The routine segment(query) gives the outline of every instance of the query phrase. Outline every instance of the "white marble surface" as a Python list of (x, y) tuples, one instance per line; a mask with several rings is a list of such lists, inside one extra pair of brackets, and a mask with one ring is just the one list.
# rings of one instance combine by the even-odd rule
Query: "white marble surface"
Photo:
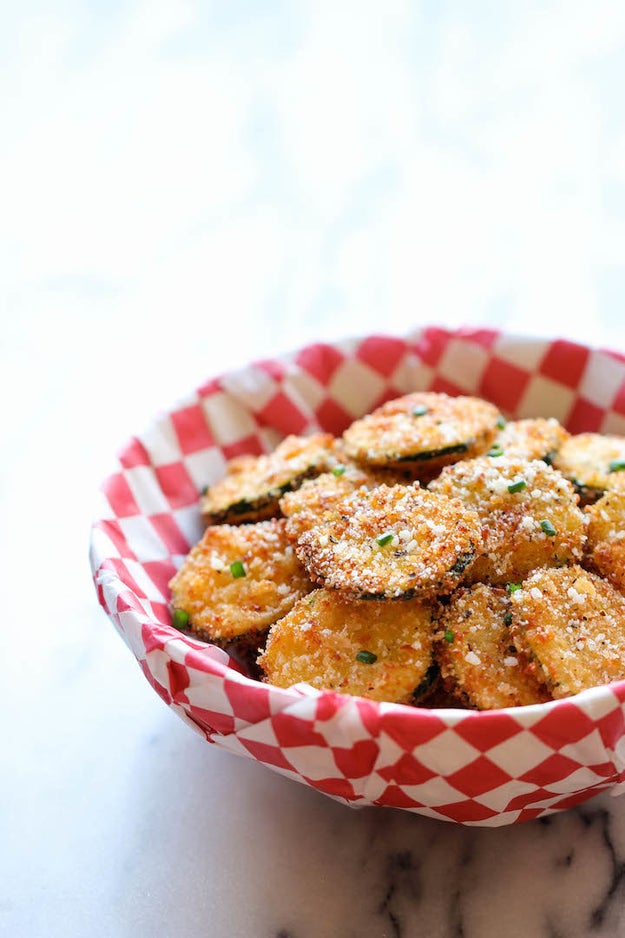
[(41, 1), (3, 7), (0, 37), (4, 71), (0, 195), (0, 297), (4, 311), (0, 358), (4, 432), (0, 496), (4, 617), (0, 640), (4, 710), (0, 778), (0, 934), (20, 938), (166, 936), (232, 938), (436, 938), (566, 938), (625, 935), (625, 799), (605, 796), (553, 819), (493, 831), (455, 827), (395, 811), (349, 809), (202, 742), (158, 700), (96, 603), (86, 560), (93, 493), (121, 443), (161, 408), (215, 372), (319, 338), (382, 330), (398, 333), (422, 323), (490, 323), (518, 332), (565, 335), (625, 349), (625, 114), (623, 110), (625, 7), (616, 3), (334, 3), (52, 2)]

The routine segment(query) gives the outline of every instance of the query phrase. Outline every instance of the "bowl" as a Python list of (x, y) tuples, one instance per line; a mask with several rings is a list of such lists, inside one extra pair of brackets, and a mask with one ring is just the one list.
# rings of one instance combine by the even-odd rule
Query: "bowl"
[(554, 416), (572, 432), (599, 431), (625, 435), (625, 355), (564, 340), (521, 337), (490, 329), (445, 329), (429, 325), (404, 336), (375, 335), (310, 345), (280, 359), (259, 361), (211, 379), (130, 440), (119, 454), (117, 470), (105, 480), (91, 534), (90, 557), (98, 599), (135, 657), (147, 680), (168, 706), (207, 741), (352, 806), (389, 806), (460, 824), (494, 826), (515, 823), (570, 808), (609, 788), (616, 795), (625, 789), (625, 680), (591, 689), (575, 696), (539, 705), (482, 712), (456, 709), (434, 710), (377, 702), (300, 685), (286, 690), (255, 681), (221, 649), (183, 634), (171, 625), (168, 582), (203, 530), (198, 507), (199, 490), (221, 478), (227, 461), (238, 454), (269, 451), (288, 433), (305, 434), (319, 429), (339, 435), (350, 422), (386, 400), (416, 389), (482, 396), (496, 404), (508, 418)]

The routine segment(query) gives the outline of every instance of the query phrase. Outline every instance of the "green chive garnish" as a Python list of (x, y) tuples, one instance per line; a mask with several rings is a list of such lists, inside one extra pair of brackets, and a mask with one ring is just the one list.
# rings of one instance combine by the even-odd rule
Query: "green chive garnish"
[(487, 456), (492, 457), (497, 457), (502, 456), (504, 451), (501, 446), (495, 445), (488, 451)]
[(246, 572), (243, 564), (241, 560), (237, 560), (230, 564), (230, 571), (234, 579), (246, 576)]
[(540, 521), (540, 526), (545, 534), (549, 536), (555, 536), (557, 532), (555, 528), (549, 520), (545, 519), (545, 520)]
[(611, 473), (613, 472), (625, 470), (625, 460), (613, 460), (609, 463), (609, 467), (608, 471)]
[(497, 421), (496, 424), (497, 428), (501, 430), (505, 428), (507, 422), (503, 416), (500, 416)]
[(200, 492), (202, 496), (206, 496), (206, 495), (208, 491), (208, 485), (203, 485), (200, 491)]
[(335, 466), (332, 470), (333, 475), (337, 477), (341, 476), (345, 473), (346, 469), (345, 465), (340, 464), (340, 465)]
[(391, 542), (394, 536), (395, 535), (391, 532), (378, 536), (376, 539), (377, 544), (381, 547), (386, 545)]
[(504, 615), (503, 622), (504, 620), (504, 625), (509, 626), (512, 622), (512, 613), (508, 611)]
[(446, 630), (444, 634), (444, 638), (448, 643), (452, 643), (454, 641), (455, 635), (453, 631), (451, 630)]
[(367, 650), (360, 650), (356, 655), (356, 660), (362, 663), (368, 664), (372, 664), (376, 662), (378, 656), (374, 653)]
[(173, 609), (172, 620), (173, 626), (177, 629), (183, 629), (187, 628), (189, 621), (189, 614), (184, 610), (179, 608)]
[(428, 411), (428, 407), (425, 405), (418, 405), (413, 409), (412, 414), (413, 416), (417, 417), (425, 415)]
[(513, 494), (524, 490), (527, 486), (526, 480), (520, 479), (515, 482), (507, 486), (509, 493)]
[(507, 589), (509, 593), (513, 593), (523, 588), (521, 584), (510, 583), (506, 583), (506, 589)]

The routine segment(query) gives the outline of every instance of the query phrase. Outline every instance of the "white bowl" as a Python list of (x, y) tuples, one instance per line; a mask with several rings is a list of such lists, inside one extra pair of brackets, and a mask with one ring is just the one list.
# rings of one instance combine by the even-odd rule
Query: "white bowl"
[(91, 533), (91, 563), (99, 600), (137, 659), (147, 679), (167, 704), (212, 744), (261, 762), (271, 769), (351, 805), (387, 805), (454, 822), (492, 826), (512, 823), (569, 808), (610, 787), (617, 794), (625, 784), (625, 681), (595, 688), (570, 698), (539, 705), (494, 711), (436, 710), (380, 703), (302, 686), (284, 690), (252, 680), (220, 649), (182, 634), (171, 626), (167, 582), (203, 531), (198, 509), (199, 490), (222, 476), (226, 460), (239, 453), (271, 450), (283, 435), (321, 429), (338, 434), (352, 421), (385, 400), (419, 388), (478, 395), (495, 402), (508, 417), (555, 416), (571, 431), (594, 430), (625, 434), (625, 357), (613, 351), (593, 349), (567, 341), (523, 338), (491, 330), (425, 328), (404, 337), (372, 336), (309, 346), (281, 360), (265, 361), (212, 379), (127, 443), (119, 458), (119, 469), (102, 484), (102, 507)]

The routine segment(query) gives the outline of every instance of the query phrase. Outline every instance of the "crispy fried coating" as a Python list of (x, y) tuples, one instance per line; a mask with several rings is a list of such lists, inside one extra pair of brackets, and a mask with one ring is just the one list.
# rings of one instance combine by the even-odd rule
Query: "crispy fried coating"
[(590, 562), (596, 571), (607, 578), (621, 591), (625, 591), (625, 489), (615, 489), (609, 491), (592, 505), (586, 508), (586, 516), (588, 521), (587, 532), (588, 538), (586, 548)]
[(297, 490), (285, 494), (280, 501), (280, 509), (287, 519), (286, 531), (290, 540), (295, 543), (302, 533), (323, 520), (335, 507), (341, 499), (360, 488), (371, 489), (388, 482), (388, 475), (378, 470), (361, 468), (352, 463), (341, 464), (328, 473), (324, 473), (313, 479), (305, 481)]
[(427, 392), (415, 392), (385, 403), (368, 415), (354, 422), (343, 434), (346, 451), (355, 461), (380, 466), (391, 466), (406, 463), (430, 476), (443, 466), (485, 452), (495, 439), (500, 414), (496, 407), (486, 401), (469, 396), (451, 397), (443, 393)]
[(199, 543), (195, 545), (170, 583), (173, 609), (182, 609), (189, 615), (189, 628), (202, 638), (220, 644), (238, 641), (254, 641), (275, 621), (289, 611), (295, 602), (308, 592), (312, 586), (287, 540), (284, 519), (273, 519), (255, 524), (235, 526), (223, 525), (208, 527)]
[(603, 495), (606, 490), (625, 487), (625, 437), (595, 433), (583, 433), (570, 437), (561, 447), (552, 464), (567, 478), (571, 480), (579, 492), (582, 504), (590, 504)]
[(445, 468), (439, 477), (429, 485), (431, 491), (458, 497), (482, 518), (484, 549), (467, 576), (473, 582), (484, 581), (496, 584), (522, 580), (532, 569), (541, 566), (556, 566), (581, 560), (586, 534), (583, 514), (577, 505), (578, 498), (571, 484), (558, 472), (542, 461), (536, 460), (529, 461), (500, 457), (480, 457)]
[(481, 547), (481, 532), (479, 518), (458, 500), (431, 493), (414, 484), (410, 486), (379, 486), (371, 490), (360, 489), (342, 499), (313, 527), (301, 534), (295, 549), (297, 554), (313, 581), (330, 588), (341, 590), (355, 597), (371, 599), (405, 599), (416, 597), (424, 599), (454, 590)]
[(509, 421), (498, 434), (493, 445), (493, 451), (503, 450), (501, 454), (511, 458), (520, 458), (528, 460), (542, 460), (551, 464), (563, 444), (569, 439), (570, 435), (555, 418), (535, 418)]
[(476, 584), (470, 588), (461, 588), (453, 594), (438, 623), (436, 654), (440, 664), (445, 688), (460, 695), (469, 706), (478, 709), (492, 709), (541, 703), (551, 698), (545, 686), (528, 667), (529, 661), (523, 652), (517, 650), (510, 635), (511, 604), (509, 594), (505, 589), (484, 584)]
[(351, 599), (335, 591), (318, 589), (299, 601), (288, 614), (271, 628), (264, 653), (259, 657), (259, 664), (268, 682), (285, 688), (303, 682), (319, 689), (328, 689), (381, 701), (408, 703), (413, 702), (415, 691), (422, 686), (432, 665), (432, 631), (430, 607), (415, 600), (399, 604)]
[(297, 488), (305, 479), (323, 472), (336, 462), (332, 452), (333, 437), (329, 434), (316, 434), (309, 437), (287, 436), (272, 453), (255, 457), (249, 456), (238, 457), (229, 463), (225, 477), (207, 490), (200, 503), (200, 511), (206, 524), (230, 523), (237, 524), (280, 516), (279, 501), (284, 492)]
[(537, 675), (545, 680), (554, 698), (560, 698), (625, 677), (625, 598), (606, 580), (578, 565), (568, 567), (536, 570), (511, 596), (513, 613), (511, 627), (515, 644), (529, 653), (535, 663)]

